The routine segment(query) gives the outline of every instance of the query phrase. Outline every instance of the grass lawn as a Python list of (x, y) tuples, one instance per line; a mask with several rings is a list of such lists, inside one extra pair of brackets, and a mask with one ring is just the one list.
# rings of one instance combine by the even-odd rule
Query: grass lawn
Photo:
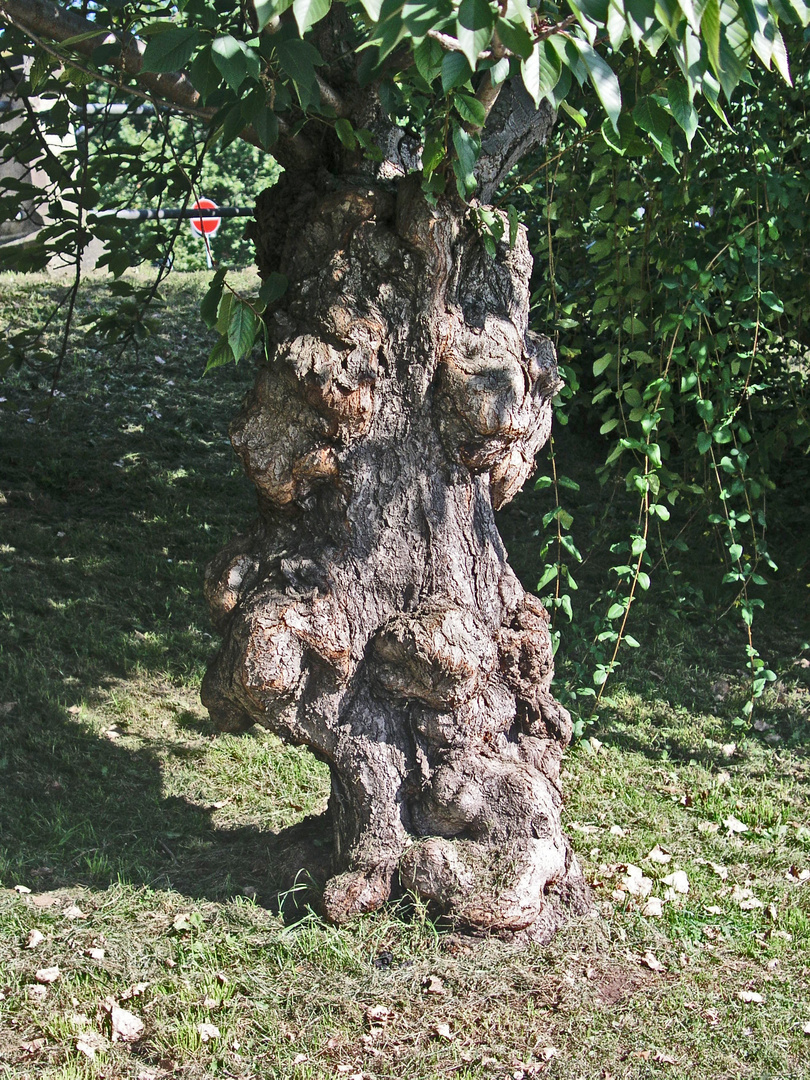
[[(104, 282), (91, 282), (81, 298), (79, 329), (49, 423), (39, 422), (48, 373), (9, 376), (0, 410), (0, 1078), (346, 1078), (350, 1080), (542, 1077), (593, 1080), (688, 1076), (716, 1080), (799, 1080), (810, 1075), (810, 822), (807, 797), (810, 684), (806, 580), (797, 572), (772, 594), (778, 616), (760, 647), (779, 676), (757, 712), (757, 730), (732, 726), (743, 698), (740, 642), (729, 648), (729, 623), (677, 619), (654, 594), (633, 618), (643, 646), (626, 661), (594, 737), (569, 752), (565, 772), (567, 824), (594, 890), (595, 915), (572, 923), (546, 948), (467, 938), (405, 903), (337, 930), (311, 916), (284, 921), (297, 896), (276, 896), (277, 870), (290, 842), (280, 831), (323, 807), (329, 783), (323, 765), (268, 735), (216, 736), (197, 698), (202, 672), (214, 645), (201, 595), (203, 565), (252, 515), (252, 493), (226, 442), (227, 423), (250, 380), (248, 364), (200, 377), (209, 346), (196, 314), (204, 275), (171, 276), (151, 337), (119, 358), (81, 328), (111, 301)], [(47, 307), (52, 281), (2, 277), (0, 330)], [(504, 532), (528, 587), (534, 584), (530, 536), (536, 511), (531, 493), (503, 515)]]

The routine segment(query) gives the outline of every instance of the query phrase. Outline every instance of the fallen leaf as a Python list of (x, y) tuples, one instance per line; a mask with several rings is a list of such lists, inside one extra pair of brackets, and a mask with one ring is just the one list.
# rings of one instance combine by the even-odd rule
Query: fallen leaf
[(45, 940), (45, 936), (37, 929), (31, 929), (27, 936), (25, 946), (26, 949), (31, 949), (35, 948)]
[(742, 990), (737, 993), (738, 999), (745, 1003), (751, 1003), (762, 1004), (765, 1002), (765, 998), (757, 992), (746, 990)]
[(85, 955), (95, 960), (100, 961), (104, 959), (105, 955), (105, 950), (100, 947), (93, 947), (85, 950)]
[(643, 1060), (647, 1060), (651, 1057), (652, 1051), (648, 1050), (639, 1050), (632, 1052), (632, 1056)]
[(446, 1023), (438, 1023), (433, 1027), (434, 1034), (440, 1038), (447, 1040), (451, 1040), (451, 1031), (450, 1026)]
[(726, 880), (728, 877), (728, 869), (724, 866), (720, 864), (712, 862), (707, 863), (711, 868), (722, 880)]
[(652, 880), (644, 875), (641, 868), (632, 864), (628, 864), (626, 868), (626, 872), (621, 882), (621, 888), (633, 896), (648, 896), (652, 890), (653, 884)]
[(75, 1047), (77, 1051), (85, 1056), (91, 1061), (95, 1060), (96, 1053), (105, 1051), (108, 1045), (107, 1041), (104, 1037), (97, 1033), (90, 1031), (81, 1034), (75, 1041)]
[(721, 915), (725, 914), (724, 910), (718, 906), (713, 905), (706, 908), (706, 913), (713, 915)]
[(384, 1024), (394, 1015), (394, 1011), (383, 1005), (379, 1005), (371, 1007), (366, 1010), (366, 1018), (369, 1024)]
[(446, 990), (441, 979), (435, 975), (429, 975), (423, 982), (423, 988), (426, 993), (438, 995), (442, 995), (446, 994)]
[(733, 815), (731, 815), (727, 818), (723, 820), (723, 824), (731, 834), (748, 832), (748, 826)]
[(595, 754), (597, 754), (602, 750), (603, 744), (599, 739), (592, 735), (588, 740), (589, 745)]
[(689, 888), (688, 877), (684, 871), (678, 870), (663, 878), (663, 883), (673, 889), (675, 893), (686, 894), (689, 892)]
[(9, 702), (0, 703), (0, 716), (8, 715), (14, 710), (18, 703), (17, 701), (11, 701)]
[(72, 920), (77, 919), (84, 919), (88, 917), (82, 910), (81, 908), (74, 904), (72, 904), (65, 908), (62, 914), (64, 918)]
[(198, 1023), (196, 1029), (202, 1042), (207, 1043), (219, 1038), (221, 1034), (219, 1029), (216, 1025), (209, 1023)]
[(60, 970), (58, 966), (44, 968), (37, 970), (35, 974), (35, 978), (38, 983), (45, 984), (49, 984), (58, 980), (60, 976)]
[(44, 1001), (48, 993), (47, 986), (32, 984), (26, 987), (26, 996), (29, 1000), (41, 1002)]
[(802, 1026), (802, 1030), (804, 1034), (810, 1036), (810, 1021), (806, 1021)]
[(654, 918), (663, 917), (663, 901), (656, 897), (649, 897), (641, 913), (643, 917)]
[(676, 1065), (677, 1063), (675, 1058), (662, 1052), (658, 1051), (654, 1057), (654, 1061), (665, 1064)]
[(734, 741), (723, 745), (721, 749), (724, 757), (730, 758), (734, 756), (737, 751), (737, 745)]
[(534, 1051), (535, 1055), (545, 1061), (549, 1061), (553, 1058), (559, 1055), (559, 1051), (555, 1046), (548, 1045)]
[(37, 1038), (21, 1044), (21, 1049), (25, 1054), (32, 1055), (37, 1054), (44, 1048), (46, 1041), (44, 1038)]
[(141, 996), (150, 984), (147, 982), (138, 982), (127, 988), (120, 996), (120, 1000), (125, 1001)]
[(18, 884), (13, 887), (15, 891), (19, 894), (23, 895), (31, 893), (31, 889), (23, 885)]
[(134, 1014), (113, 1004), (110, 1011), (112, 1037), (113, 1041), (119, 1040), (129, 1042), (138, 1041), (144, 1029), (144, 1023)]
[(651, 970), (657, 972), (661, 972), (665, 970), (665, 965), (660, 962), (649, 949), (641, 958), (641, 963), (643, 964)]
[(295, 1055), (292, 1062), (293, 1066), (305, 1063), (307, 1061), (307, 1057), (304, 1053), (300, 1053)]
[(703, 833), (713, 834), (719, 832), (719, 826), (716, 822), (703, 821), (698, 823), (698, 830)]
[(766, 906), (762, 901), (755, 897), (751, 897), (740, 901), (739, 906), (742, 911), (750, 911), (764, 908)]
[(671, 861), (673, 855), (661, 848), (659, 844), (656, 844), (646, 857), (648, 860), (658, 864), (665, 865)]
[(624, 837), (626, 834), (625, 830), (620, 826), (614, 823), (609, 830), (610, 834), (619, 837)]

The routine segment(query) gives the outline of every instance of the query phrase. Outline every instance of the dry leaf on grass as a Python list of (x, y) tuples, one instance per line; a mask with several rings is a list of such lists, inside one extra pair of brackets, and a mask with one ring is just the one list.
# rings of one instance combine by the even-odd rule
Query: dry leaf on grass
[(648, 860), (661, 865), (666, 865), (671, 861), (672, 855), (657, 844), (656, 844), (646, 857)]
[(677, 870), (662, 879), (664, 884), (670, 887), (676, 894), (687, 894), (689, 891), (689, 884), (687, 875), (683, 870)]
[(429, 975), (423, 982), (423, 988), (425, 993), (437, 995), (445, 995), (447, 992), (441, 979), (435, 975)]
[(137, 982), (126, 989), (120, 996), (120, 1000), (125, 1001), (142, 996), (144, 992), (150, 984), (144, 981), (142, 982)]
[(221, 1033), (219, 1029), (216, 1025), (209, 1023), (198, 1023), (196, 1029), (202, 1042), (206, 1043), (220, 1038)]
[(37, 1038), (28, 1042), (24, 1042), (21, 1046), (22, 1052), (28, 1055), (33, 1055), (37, 1054), (45, 1047), (46, 1041), (44, 1038)]
[(45, 940), (45, 936), (37, 929), (33, 929), (29, 931), (26, 939), (25, 948), (27, 949), (31, 949), (35, 948)]
[(657, 918), (663, 916), (663, 901), (655, 897), (650, 897), (641, 912), (642, 916), (649, 918)]
[(641, 868), (629, 863), (626, 867), (626, 872), (621, 881), (621, 888), (626, 892), (634, 896), (647, 896), (651, 893), (653, 885), (652, 880), (644, 875)]
[(394, 1016), (394, 1010), (382, 1005), (378, 1005), (367, 1008), (365, 1016), (370, 1025), (383, 1024), (387, 1022)]
[(93, 947), (85, 950), (85, 955), (95, 960), (100, 961), (104, 959), (105, 955), (105, 949), (98, 947)]
[(15, 891), (19, 894), (23, 895), (31, 893), (31, 889), (23, 885), (18, 884), (13, 887)]
[(144, 1029), (144, 1023), (134, 1014), (113, 1004), (110, 1009), (111, 1030), (113, 1041), (135, 1042), (140, 1038)]
[(94, 1032), (85, 1032), (76, 1039), (74, 1044), (77, 1051), (91, 1061), (95, 1060), (96, 1053), (105, 1051), (108, 1046), (107, 1040), (99, 1034)]
[(62, 914), (64, 918), (72, 920), (75, 919), (84, 919), (88, 917), (82, 910), (81, 908), (74, 904), (72, 904), (65, 908)]
[(434, 1034), (438, 1037), (445, 1040), (450, 1040), (452, 1036), (450, 1026), (446, 1023), (437, 1023), (433, 1028)]
[(740, 990), (737, 995), (738, 999), (745, 1003), (763, 1004), (765, 1002), (765, 998), (757, 992), (748, 990)]
[(653, 971), (658, 972), (662, 972), (666, 970), (665, 965), (660, 962), (649, 949), (641, 958), (640, 962)]
[(733, 815), (728, 816), (730, 817), (723, 819), (723, 824), (731, 834), (740, 833), (744, 833), (748, 831), (748, 826)]
[(56, 982), (60, 976), (60, 970), (57, 964), (56, 966), (40, 969), (36, 971), (35, 976), (36, 981), (41, 984), (48, 984)]
[(28, 1000), (40, 1002), (44, 1001), (48, 993), (47, 986), (32, 984), (26, 987), (26, 996)]
[(810, 1036), (810, 1021), (806, 1021), (802, 1026), (802, 1030), (804, 1034)]

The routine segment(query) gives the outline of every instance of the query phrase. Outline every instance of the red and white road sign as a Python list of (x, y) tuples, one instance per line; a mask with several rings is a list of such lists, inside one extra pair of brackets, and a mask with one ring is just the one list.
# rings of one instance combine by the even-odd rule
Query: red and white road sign
[[(222, 218), (214, 216), (205, 216), (207, 217), (191, 218), (190, 221), (191, 229), (194, 235), (199, 236), (206, 236), (210, 238), (214, 237), (220, 228)], [(218, 209), (217, 204), (211, 200), (206, 198), (202, 198), (194, 203), (192, 209), (195, 210), (214, 210)]]

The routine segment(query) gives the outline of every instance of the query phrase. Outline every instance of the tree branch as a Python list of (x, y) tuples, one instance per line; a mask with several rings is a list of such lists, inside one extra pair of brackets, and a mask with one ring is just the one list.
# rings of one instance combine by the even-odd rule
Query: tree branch
[[(67, 10), (48, 0), (0, 0), (0, 19), (15, 27), (57, 58), (65, 59), (44, 42), (43, 38), (59, 43), (70, 42), (71, 49), (88, 59), (99, 45), (118, 44), (122, 50), (113, 63), (136, 81), (136, 87), (123, 87), (94, 70), (91, 75), (159, 105), (169, 106), (208, 123), (215, 117), (218, 109), (203, 106), (201, 97), (186, 74), (182, 72), (158, 73), (143, 72), (143, 54), (147, 46), (135, 36), (101, 29), (75, 12)], [(317, 150), (301, 136), (289, 136), (283, 121), (279, 120), (280, 140), (271, 153), (285, 168), (310, 169), (317, 160)], [(240, 135), (245, 141), (264, 149), (255, 131), (249, 126)]]

